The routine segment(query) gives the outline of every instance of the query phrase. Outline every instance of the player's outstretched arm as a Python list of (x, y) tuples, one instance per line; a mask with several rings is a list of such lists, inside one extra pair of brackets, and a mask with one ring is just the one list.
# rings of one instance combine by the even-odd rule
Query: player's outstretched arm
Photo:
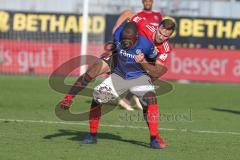
[(134, 13), (130, 10), (124, 10), (120, 15), (118, 19), (113, 28), (112, 33), (114, 33), (119, 26), (125, 21), (133, 16), (135, 13)]

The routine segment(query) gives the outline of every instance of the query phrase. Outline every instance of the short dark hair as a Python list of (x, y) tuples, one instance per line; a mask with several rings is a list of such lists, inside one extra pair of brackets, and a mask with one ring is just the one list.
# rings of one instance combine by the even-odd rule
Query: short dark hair
[(175, 24), (174, 20), (167, 18), (165, 19), (164, 19), (160, 22), (159, 26), (163, 26), (165, 29), (169, 30), (173, 30), (174, 31), (176, 27), (176, 22)]

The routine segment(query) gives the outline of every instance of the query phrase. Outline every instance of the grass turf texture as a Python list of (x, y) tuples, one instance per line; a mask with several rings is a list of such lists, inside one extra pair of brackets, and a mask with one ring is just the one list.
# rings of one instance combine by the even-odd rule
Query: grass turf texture
[[(240, 85), (234, 84), (182, 84), (172, 83), (174, 87), (173, 91), (165, 95), (158, 97), (161, 115), (161, 134), (167, 141), (168, 147), (163, 150), (154, 150), (149, 148), (149, 134), (145, 123), (138, 117), (142, 115), (141, 111), (128, 112), (118, 108), (103, 117), (101, 122), (104, 126), (100, 126), (99, 136), (97, 145), (81, 145), (79, 142), (88, 130), (88, 122), (62, 123), (48, 123), (51, 122), (62, 122), (56, 118), (54, 111), (54, 107), (63, 96), (48, 87), (48, 77), (16, 76), (0, 76), (0, 83), (0, 159), (3, 160), (39, 160), (57, 160), (61, 159), (65, 160), (120, 159), (133, 159), (144, 160), (148, 159), (181, 160), (234, 160), (239, 159), (240, 147), (240, 128), (239, 124), (240, 118), (240, 101), (239, 97), (240, 89)], [(87, 97), (78, 96), (74, 102), (73, 112), (84, 111), (88, 108), (91, 99)], [(13, 122), (12, 120), (35, 120), (33, 121)], [(140, 128), (131, 128), (131, 126), (136, 127)]]

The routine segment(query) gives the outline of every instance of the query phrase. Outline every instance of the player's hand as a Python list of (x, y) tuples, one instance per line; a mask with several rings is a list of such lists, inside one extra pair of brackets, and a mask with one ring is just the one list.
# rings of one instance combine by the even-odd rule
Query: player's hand
[(104, 46), (104, 48), (105, 52), (100, 55), (100, 58), (107, 58), (111, 56), (112, 55), (112, 51), (113, 52), (116, 50), (117, 46), (114, 42), (107, 42)]
[(134, 59), (136, 59), (134, 60), (138, 63), (144, 62), (143, 61), (145, 57), (143, 53), (139, 53), (141, 54), (136, 55)]

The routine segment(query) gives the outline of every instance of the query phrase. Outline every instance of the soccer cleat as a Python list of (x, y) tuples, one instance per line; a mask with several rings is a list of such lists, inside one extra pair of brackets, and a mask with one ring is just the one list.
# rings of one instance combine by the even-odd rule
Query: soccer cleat
[(85, 137), (83, 141), (79, 142), (82, 144), (96, 144), (97, 142), (97, 136), (95, 135), (91, 135), (89, 132)]
[(161, 137), (157, 135), (156, 137), (151, 137), (150, 147), (154, 149), (162, 149), (166, 147), (166, 143), (164, 141)]
[(67, 94), (64, 98), (60, 103), (60, 107), (63, 109), (69, 109), (71, 107), (73, 98), (75, 97), (73, 96), (68, 94), (68, 96)]

